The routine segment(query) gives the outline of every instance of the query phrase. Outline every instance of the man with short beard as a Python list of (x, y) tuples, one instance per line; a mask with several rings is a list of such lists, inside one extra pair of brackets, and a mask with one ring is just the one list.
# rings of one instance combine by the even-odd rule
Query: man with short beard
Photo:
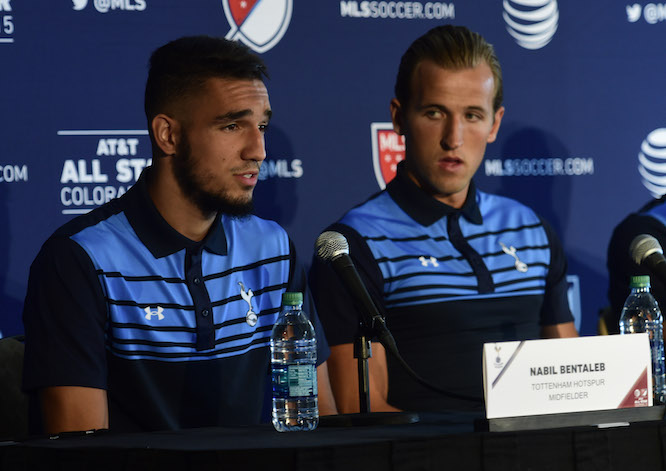
[(325, 363), (329, 350), (306, 288), (305, 277), (287, 233), (277, 224), (251, 215), (253, 192), (265, 153), (264, 134), (272, 113), (263, 77), (267, 72), (261, 60), (242, 45), (217, 38), (187, 37), (169, 43), (153, 52), (145, 94), (145, 109), (153, 151), (153, 163), (125, 195), (63, 225), (46, 241), (32, 265), (24, 311), (26, 342), (24, 389), (39, 398), (44, 431), (51, 433), (109, 428), (116, 431), (175, 429), (206, 426), (255, 424), (268, 418), (267, 402), (270, 396), (269, 339), (285, 290), (306, 292), (306, 307), (317, 332), (320, 413), (335, 413)]

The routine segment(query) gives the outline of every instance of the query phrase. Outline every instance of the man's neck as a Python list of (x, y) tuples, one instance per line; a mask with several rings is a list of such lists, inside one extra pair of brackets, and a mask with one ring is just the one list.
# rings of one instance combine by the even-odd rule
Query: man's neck
[(148, 181), (148, 191), (155, 206), (160, 214), (170, 226), (182, 235), (194, 241), (202, 241), (208, 233), (217, 214), (203, 215), (198, 207), (183, 194), (178, 183), (166, 166), (153, 168), (152, 176)]
[(425, 183), (421, 181), (413, 171), (406, 167), (406, 176), (422, 191), (429, 196), (438, 201), (456, 209), (461, 209), (466, 201), (470, 187), (469, 183), (464, 188), (457, 192), (448, 194), (437, 193), (435, 189), (428, 187)]

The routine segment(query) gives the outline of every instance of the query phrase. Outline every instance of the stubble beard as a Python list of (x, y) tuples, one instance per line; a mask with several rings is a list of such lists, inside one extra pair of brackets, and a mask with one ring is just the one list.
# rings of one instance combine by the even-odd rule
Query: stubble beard
[(196, 163), (192, 156), (189, 142), (186, 138), (181, 141), (173, 158), (173, 167), (176, 180), (183, 194), (206, 216), (222, 213), (235, 218), (241, 218), (249, 216), (254, 210), (252, 195), (248, 199), (242, 198), (232, 198), (223, 188), (218, 194), (204, 189), (205, 179), (196, 172)]

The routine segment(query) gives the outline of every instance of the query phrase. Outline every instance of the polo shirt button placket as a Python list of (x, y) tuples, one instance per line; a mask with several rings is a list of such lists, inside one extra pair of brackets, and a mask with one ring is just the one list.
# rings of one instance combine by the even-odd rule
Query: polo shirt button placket
[(188, 289), (192, 298), (196, 320), (196, 350), (204, 350), (214, 348), (215, 343), (215, 332), (213, 315), (213, 310), (207, 290), (202, 271), (202, 259), (203, 257), (202, 246), (195, 249), (188, 249), (185, 256), (189, 258), (186, 267), (186, 281)]

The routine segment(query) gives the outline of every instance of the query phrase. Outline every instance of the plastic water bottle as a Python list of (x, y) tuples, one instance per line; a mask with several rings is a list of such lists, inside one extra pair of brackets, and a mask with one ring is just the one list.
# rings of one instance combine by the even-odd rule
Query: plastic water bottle
[(272, 379), (272, 423), (277, 431), (308, 431), (316, 428), (319, 421), (316, 367), (316, 341), (314, 329), (302, 309), (303, 297), (301, 292), (285, 292), (282, 297), (282, 310), (272, 330), (270, 343), (271, 347)]
[(655, 299), (650, 292), (650, 276), (632, 276), (630, 286), (631, 292), (625, 303), (621, 314), (619, 326), (621, 334), (640, 333), (647, 332), (649, 336), (652, 364), (653, 394), (654, 404), (663, 404), (666, 393), (663, 332), (662, 315)]

